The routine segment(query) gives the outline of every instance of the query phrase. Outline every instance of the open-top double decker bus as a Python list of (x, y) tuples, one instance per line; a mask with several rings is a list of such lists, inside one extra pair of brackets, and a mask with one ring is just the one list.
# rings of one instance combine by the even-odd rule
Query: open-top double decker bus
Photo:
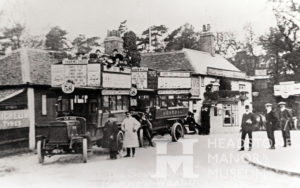
[[(106, 127), (104, 126), (108, 119), (110, 113), (115, 115), (118, 125), (125, 117), (125, 113), (129, 107), (129, 96), (131, 85), (131, 69), (126, 67), (109, 67), (97, 63), (91, 64), (84, 60), (65, 60), (60, 64), (51, 65), (51, 81), (52, 86), (47, 95), (47, 103), (55, 113), (55, 117), (49, 119), (42, 125), (37, 125), (36, 130), (37, 134), (37, 150), (40, 164), (44, 161), (44, 156), (49, 156), (58, 154), (75, 153), (81, 153), (85, 163), (87, 160), (87, 152), (94, 144), (103, 147), (108, 147), (106, 136)], [(117, 137), (119, 151), (122, 151), (123, 143), (123, 132), (120, 130)]]
[(168, 133), (172, 136), (172, 140), (176, 141), (184, 136), (184, 118), (187, 116), (189, 108), (189, 103), (191, 84), (190, 72), (176, 71), (160, 71), (151, 70), (145, 67), (132, 68), (132, 84), (136, 87), (137, 91), (135, 96), (131, 96), (131, 106), (136, 112), (145, 113), (152, 125), (152, 131), (154, 135), (159, 134), (163, 135)]

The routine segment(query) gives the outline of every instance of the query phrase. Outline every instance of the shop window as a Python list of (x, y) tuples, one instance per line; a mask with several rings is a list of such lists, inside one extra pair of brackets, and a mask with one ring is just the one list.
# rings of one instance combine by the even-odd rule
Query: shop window
[(233, 104), (226, 104), (228, 105), (223, 105), (223, 120), (224, 126), (237, 126), (238, 124), (237, 114), (238, 108), (237, 110), (237, 105)]

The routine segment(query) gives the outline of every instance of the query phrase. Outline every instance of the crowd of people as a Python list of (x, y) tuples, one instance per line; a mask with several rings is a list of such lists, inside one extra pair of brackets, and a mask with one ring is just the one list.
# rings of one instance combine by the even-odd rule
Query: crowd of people
[[(133, 117), (131, 111), (126, 112), (126, 117), (121, 124), (121, 128), (124, 133), (124, 140), (123, 145), (126, 149), (127, 153), (124, 157), (134, 157), (135, 155), (136, 148), (141, 146), (140, 140), (144, 138), (140, 138), (140, 131), (143, 131), (144, 135), (147, 139), (150, 146), (154, 146), (152, 140), (153, 136), (152, 132), (151, 115), (150, 110), (146, 110), (139, 118)], [(275, 139), (274, 132), (278, 126), (281, 128), (282, 135), (284, 143), (283, 147), (291, 146), (291, 141), (290, 132), (291, 126), (292, 116), (290, 112), (286, 107), (286, 103), (283, 102), (278, 103), (279, 107), (279, 111), (278, 115), (274, 112), (270, 103), (265, 104), (266, 112), (265, 116), (266, 118), (266, 127), (267, 135), (270, 145), (270, 149), (275, 149)], [(238, 151), (244, 151), (245, 149), (244, 144), (247, 135), (249, 139), (249, 146), (248, 150), (251, 151), (252, 147), (252, 132), (257, 120), (255, 115), (250, 110), (249, 105), (245, 105), (245, 113), (243, 114), (241, 126), (241, 147)], [(105, 127), (107, 127), (107, 132), (109, 140), (110, 156), (111, 159), (116, 159), (118, 152), (117, 139), (117, 135), (119, 130), (114, 120), (115, 116), (110, 113), (108, 122), (106, 122)], [(188, 112), (187, 116), (184, 123), (188, 127), (192, 134), (196, 134), (198, 128), (198, 134), (202, 134), (205, 132), (204, 127), (196, 123), (193, 112)]]
[(89, 63), (98, 63), (104, 65), (106, 65), (108, 68), (113, 66), (117, 67), (121, 67), (132, 66), (131, 63), (131, 58), (126, 51), (120, 52), (119, 53), (118, 49), (114, 49), (112, 55), (110, 55), (103, 53), (98, 49), (93, 53), (87, 54), (80, 52), (76, 53), (76, 59), (82, 60), (83, 59), (88, 59)]
[[(133, 116), (131, 110), (125, 113), (126, 117), (123, 121), (121, 125), (121, 129), (124, 134), (123, 147), (126, 148), (126, 155), (123, 157), (135, 157), (136, 147), (142, 147), (141, 139), (142, 140), (141, 136), (146, 138), (149, 142), (149, 146), (154, 147), (152, 139), (153, 137), (151, 119), (152, 121), (152, 115), (149, 108), (146, 108), (145, 113), (138, 115)], [(109, 114), (108, 120), (105, 124), (106, 136), (108, 139), (108, 147), (110, 151), (110, 159), (117, 159), (118, 150), (118, 146), (117, 135), (119, 131), (114, 114)], [(188, 125), (189, 129), (192, 131), (192, 135), (196, 133), (196, 129), (198, 129), (199, 136), (203, 132), (201, 126), (197, 124), (194, 118), (194, 114), (190, 111), (185, 119), (184, 124)]]
[[(278, 103), (279, 107), (278, 114), (275, 114), (271, 103), (267, 103), (265, 104), (266, 112), (265, 116), (266, 118), (266, 126), (267, 136), (270, 144), (270, 148), (268, 149), (275, 149), (275, 139), (274, 132), (277, 128), (279, 126), (281, 130), (282, 134), (283, 142), (284, 143), (283, 147), (286, 147), (291, 146), (291, 140), (290, 131), (292, 128), (292, 124), (293, 118), (291, 113), (286, 107), (286, 103), (284, 102), (280, 102)], [(241, 147), (239, 151), (243, 151), (245, 150), (244, 145), (246, 136), (248, 135), (249, 141), (249, 152), (252, 148), (252, 132), (254, 127), (256, 123), (256, 119), (255, 115), (251, 112), (248, 105), (246, 105), (245, 108), (246, 111), (242, 118), (241, 131), (242, 132), (241, 139)]]

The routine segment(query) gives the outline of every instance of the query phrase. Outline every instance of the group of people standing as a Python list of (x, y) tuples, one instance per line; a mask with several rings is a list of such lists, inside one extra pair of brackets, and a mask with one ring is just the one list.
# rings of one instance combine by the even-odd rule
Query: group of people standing
[[(132, 115), (130, 111), (129, 111), (125, 113), (126, 117), (123, 121), (121, 125), (121, 130), (122, 130), (124, 134), (123, 147), (126, 148), (126, 155), (123, 157), (134, 157), (135, 155), (136, 148), (140, 146), (139, 140), (140, 140), (138, 136), (141, 130), (145, 131), (145, 134), (148, 139), (150, 146), (153, 146), (151, 129), (150, 128), (150, 124), (151, 124), (147, 118), (146, 119), (147, 114), (143, 114), (139, 122), (136, 118), (132, 117)], [(119, 131), (118, 125), (117, 124), (115, 120), (115, 116), (113, 114), (109, 114), (109, 116), (108, 120), (105, 124), (106, 132), (108, 140), (108, 147), (110, 151), (110, 159), (117, 159), (118, 149), (118, 140), (117, 135)]]
[[(280, 102), (278, 103), (279, 107), (278, 114), (274, 111), (272, 107), (273, 106), (270, 102), (265, 104), (266, 111), (265, 115), (266, 119), (266, 126), (267, 136), (269, 140), (270, 146), (269, 150), (270, 149), (275, 149), (275, 140), (274, 131), (278, 128), (276, 127), (280, 127), (281, 130), (284, 143), (283, 147), (291, 146), (291, 141), (290, 132), (292, 120), (292, 115), (290, 111), (286, 108), (286, 103), (284, 102)], [(248, 134), (249, 142), (249, 152), (252, 148), (252, 134), (253, 128), (256, 123), (256, 119), (255, 115), (251, 112), (248, 105), (246, 105), (245, 108), (245, 113), (243, 114), (241, 128), (242, 135), (241, 136), (241, 147), (239, 151), (243, 151), (245, 149), (244, 146), (245, 139)]]

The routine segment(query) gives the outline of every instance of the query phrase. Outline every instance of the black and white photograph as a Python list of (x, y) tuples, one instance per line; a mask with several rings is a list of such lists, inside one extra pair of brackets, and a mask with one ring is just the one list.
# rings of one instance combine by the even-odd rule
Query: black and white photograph
[(300, 0), (0, 0), (0, 188), (166, 188), (170, 187), (187, 188), (299, 188), (300, 181)]

